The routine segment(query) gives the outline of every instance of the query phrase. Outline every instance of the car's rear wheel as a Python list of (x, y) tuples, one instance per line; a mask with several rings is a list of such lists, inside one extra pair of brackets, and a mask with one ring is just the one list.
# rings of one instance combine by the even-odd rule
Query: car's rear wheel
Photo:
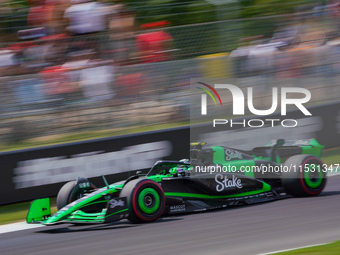
[(121, 197), (126, 197), (129, 210), (128, 220), (134, 223), (149, 222), (154, 221), (159, 218), (162, 214), (164, 210), (165, 204), (165, 196), (163, 191), (161, 187), (155, 182), (151, 180), (147, 179), (135, 179), (127, 183), (123, 188), (120, 194)]
[(326, 173), (323, 162), (320, 159), (313, 155), (296, 155), (291, 157), (284, 163), (284, 167), (282, 173), (282, 182), (285, 189), (287, 193), (298, 197), (315, 196), (320, 194), (324, 188), (326, 184)]

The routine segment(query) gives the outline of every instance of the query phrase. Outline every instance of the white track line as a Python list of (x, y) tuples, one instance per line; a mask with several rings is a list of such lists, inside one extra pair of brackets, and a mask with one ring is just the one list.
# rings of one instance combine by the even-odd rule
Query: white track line
[(19, 222), (17, 223), (8, 224), (2, 225), (0, 227), (0, 234), (23, 230), (36, 228), (41, 227), (43, 227), (43, 225), (37, 224), (28, 224), (25, 222)]
[(295, 248), (288, 249), (275, 251), (274, 252), (264, 253), (263, 253), (257, 255), (268, 255), (280, 253), (285, 252), (301, 249), (313, 247), (323, 245), (330, 244), (328, 243), (320, 243), (322, 244), (317, 244), (305, 246), (303, 246)]
[(329, 172), (328, 171), (327, 176), (331, 176), (340, 175), (340, 172)]

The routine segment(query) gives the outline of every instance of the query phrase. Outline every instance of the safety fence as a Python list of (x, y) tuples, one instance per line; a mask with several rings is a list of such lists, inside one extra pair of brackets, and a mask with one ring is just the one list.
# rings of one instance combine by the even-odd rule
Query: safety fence
[[(337, 38), (336, 19), (325, 18), (311, 15), (297, 15), (288, 20), (287, 16), (264, 17), (260, 19), (229, 20), (165, 28), (173, 39), (173, 46), (165, 51), (171, 57), (166, 61), (145, 63), (136, 57), (134, 48), (140, 33), (121, 40), (112, 39), (109, 33), (76, 37), (50, 37), (40, 40), (31, 40), (18, 44), (6, 44), (6, 49), (0, 51), (0, 143), (16, 142), (28, 139), (48, 139), (52, 135), (64, 135), (95, 131), (127, 129), (189, 120), (190, 79), (224, 79), (240, 87), (256, 87), (258, 101), (271, 96), (270, 91), (271, 86), (296, 86), (308, 88), (313, 93), (311, 102), (315, 105), (337, 100), (339, 94), (340, 42)], [(271, 24), (279, 24), (286, 28), (268, 37), (262, 35), (240, 40), (252, 28), (261, 32)]]

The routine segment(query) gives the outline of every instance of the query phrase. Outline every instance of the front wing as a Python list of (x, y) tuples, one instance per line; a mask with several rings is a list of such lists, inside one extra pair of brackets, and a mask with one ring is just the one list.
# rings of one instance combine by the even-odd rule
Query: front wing
[[(26, 219), (27, 223), (38, 223), (46, 225), (52, 225), (62, 223), (106, 223), (120, 220), (128, 216), (128, 210), (126, 201), (126, 197), (120, 197), (109, 200), (106, 207), (99, 212), (84, 212), (80, 210), (77, 210), (71, 213), (67, 214), (64, 208), (60, 209), (55, 215), (51, 215), (50, 202), (50, 198), (35, 199), (31, 204)], [(61, 219), (57, 221), (53, 221), (52, 218), (62, 215), (65, 214)]]

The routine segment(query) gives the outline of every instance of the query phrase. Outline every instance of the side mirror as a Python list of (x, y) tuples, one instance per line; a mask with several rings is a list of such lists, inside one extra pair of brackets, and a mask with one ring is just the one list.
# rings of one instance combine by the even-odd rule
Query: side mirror
[(285, 141), (284, 139), (279, 139), (276, 141), (276, 145), (279, 146), (280, 146), (284, 145)]
[(136, 175), (141, 175), (142, 173), (142, 171), (136, 171)]

